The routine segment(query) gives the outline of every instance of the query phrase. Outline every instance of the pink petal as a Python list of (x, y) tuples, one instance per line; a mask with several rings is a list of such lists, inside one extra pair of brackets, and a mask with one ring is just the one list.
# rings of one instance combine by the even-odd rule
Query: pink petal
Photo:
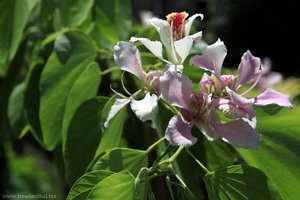
[(249, 52), (251, 51), (247, 51), (243, 56), (242, 55), (241, 62), (238, 69), (239, 72), (238, 77), (237, 87), (239, 87), (244, 84), (257, 77), (261, 72), (260, 68), (261, 64), (261, 62), (260, 58), (254, 56)]
[(206, 47), (203, 52), (203, 55), (197, 56), (192, 57), (190, 60), (190, 64), (193, 64), (201, 68), (211, 71), (215, 73), (215, 75), (220, 76), (221, 72), (222, 65), (227, 53), (227, 50), (223, 42), (219, 39), (212, 45)]
[(170, 142), (171, 145), (178, 146), (190, 146), (196, 143), (197, 139), (198, 138), (193, 137), (191, 133), (192, 126), (194, 126), (190, 123), (187, 123), (183, 122), (179, 116), (175, 116), (171, 118), (171, 119), (166, 130), (166, 136), (165, 134), (166, 139)]
[(283, 79), (283, 78), (282, 74), (281, 74), (277, 72), (271, 72), (267, 74), (263, 76), (262, 76), (257, 84), (257, 87), (262, 91), (267, 90), (265, 89), (270, 88), (276, 84), (282, 81)]
[(174, 71), (166, 71), (164, 75), (160, 77), (160, 85), (161, 93), (164, 99), (171, 104), (175, 106), (189, 110), (190, 110), (189, 101), (190, 97), (192, 93), (192, 85), (193, 85), (191, 80), (185, 76), (178, 73)]
[(254, 103), (254, 99), (252, 98), (249, 99), (244, 97), (243, 96), (238, 94), (232, 90), (227, 87), (226, 86), (226, 90), (232, 101), (238, 105), (247, 105), (252, 104)]
[(255, 98), (255, 105), (259, 105), (262, 106), (272, 104), (276, 104), (280, 106), (288, 107), (289, 108), (293, 108), (292, 104), (291, 103), (290, 97), (287, 95), (285, 95), (276, 91), (272, 89), (268, 89), (262, 93)]
[(107, 128), (111, 119), (124, 107), (132, 100), (129, 99), (116, 99), (115, 103), (112, 106), (106, 121), (104, 124), (104, 127)]
[(117, 43), (114, 47), (114, 58), (116, 63), (120, 66), (122, 70), (129, 72), (135, 75), (142, 81), (145, 83), (145, 78), (142, 69), (141, 61), (139, 52), (137, 48), (132, 44), (127, 42), (122, 41)]
[(260, 141), (260, 134), (258, 134), (256, 130), (252, 128), (249, 124), (241, 119), (240, 119), (233, 121), (223, 124), (214, 125), (215, 130), (217, 131), (222, 140), (228, 143), (237, 147), (246, 148), (257, 149)]

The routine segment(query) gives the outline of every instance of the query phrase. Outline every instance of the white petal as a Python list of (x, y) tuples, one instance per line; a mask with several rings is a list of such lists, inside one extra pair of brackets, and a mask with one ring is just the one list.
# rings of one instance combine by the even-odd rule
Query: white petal
[(182, 73), (183, 71), (183, 65), (177, 65), (170, 64), (166, 65), (163, 71), (165, 72), (168, 71), (174, 71)]
[(112, 105), (114, 106), (112, 106), (106, 121), (104, 124), (104, 127), (107, 128), (111, 119), (124, 107), (130, 102), (130, 99), (116, 99), (115, 103)]
[(192, 35), (193, 36), (188, 36), (183, 38), (179, 40), (174, 42), (174, 46), (176, 51), (180, 57), (180, 63), (182, 64), (186, 58), (189, 54), (194, 42), (194, 41), (198, 40), (197, 41), (201, 39), (202, 35), (202, 32), (198, 32)]
[(201, 134), (204, 134), (209, 141), (212, 141), (216, 139), (217, 137), (218, 139), (218, 135), (215, 132), (212, 127), (210, 127), (207, 123), (203, 122), (197, 122), (199, 123), (195, 124), (198, 129), (203, 133)]
[(153, 110), (157, 105), (157, 100), (158, 100), (156, 95), (150, 95), (148, 92), (143, 100), (132, 100), (131, 103), (131, 108), (136, 115), (140, 120), (144, 122), (148, 120), (151, 120), (151, 115)]
[(188, 36), (189, 35), (192, 24), (195, 19), (195, 18), (200, 17), (202, 21), (204, 17), (202, 14), (194, 14), (193, 16), (189, 17), (189, 18), (186, 24), (185, 25), (185, 31), (184, 29), (185, 33), (185, 36)]
[(173, 42), (173, 37), (171, 28), (168, 22), (165, 20), (160, 19), (156, 18), (152, 18), (152, 19), (147, 20), (151, 25), (155, 27), (158, 32), (160, 36), (160, 38), (167, 51), (168, 55), (170, 56), (170, 60), (175, 64), (179, 64), (176, 55)]
[(163, 60), (162, 51), (162, 44), (158, 41), (152, 41), (146, 38), (141, 38), (131, 37), (130, 40), (130, 42), (134, 42), (138, 41), (140, 42), (147, 48), (157, 57)]

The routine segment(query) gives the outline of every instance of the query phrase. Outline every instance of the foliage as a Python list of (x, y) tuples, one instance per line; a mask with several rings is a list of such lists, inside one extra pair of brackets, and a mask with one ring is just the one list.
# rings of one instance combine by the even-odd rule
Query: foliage
[[(63, 182), (69, 190), (66, 198), (70, 200), (81, 199), (160, 199), (164, 197), (175, 199), (218, 199), (222, 200), (235, 199), (278, 199), (295, 200), (299, 198), (300, 191), (297, 187), (300, 183), (299, 123), (300, 107), (296, 100), (299, 93), (300, 81), (296, 77), (277, 84), (276, 88), (292, 96), (294, 108), (290, 110), (284, 107), (280, 110), (267, 107), (263, 109), (257, 108), (257, 129), (262, 136), (258, 150), (244, 149), (232, 146), (220, 140), (209, 141), (194, 127), (191, 134), (199, 140), (193, 147), (171, 146), (165, 137), (165, 131), (172, 116), (179, 113), (177, 108), (161, 98), (151, 115), (152, 121), (143, 123), (125, 106), (113, 117), (107, 127), (105, 124), (116, 101), (124, 93), (129, 93), (132, 108), (133, 100), (140, 101), (146, 89), (130, 95), (144, 84), (143, 80), (121, 72), (114, 60), (114, 46), (119, 41), (129, 41), (131, 35), (140, 35), (156, 40), (160, 37), (139, 24), (132, 25), (132, 8), (129, 0), (72, 0), (55, 1), (47, 0), (5, 0), (0, 2), (0, 45), (0, 74), (1, 78), (0, 109), (0, 160), (5, 163), (9, 160), (9, 166), (1, 174), (11, 171), (10, 184), (3, 186), (4, 193), (15, 192), (56, 193), (59, 199), (62, 195), (60, 186), (56, 185), (56, 181)], [(52, 177), (51, 173), (44, 171), (31, 156), (18, 157), (12, 152), (11, 144), (31, 144), (33, 139), (41, 152), (55, 156), (61, 177)], [(162, 70), (164, 62), (152, 55), (145, 47), (138, 46), (143, 63), (143, 70), (156, 69)], [(183, 74), (191, 78), (196, 92), (198, 83), (205, 71), (189, 64), (186, 60)], [(47, 185), (39, 185), (37, 179), (47, 179)], [(1, 176), (1, 183), (8, 177)], [(196, 47), (191, 52), (201, 51)]]

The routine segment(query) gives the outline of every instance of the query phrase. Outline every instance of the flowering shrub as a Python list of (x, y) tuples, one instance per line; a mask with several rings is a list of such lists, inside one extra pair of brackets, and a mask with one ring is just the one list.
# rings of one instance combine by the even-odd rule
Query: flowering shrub
[[(50, 9), (49, 1), (27, 0), (22, 1), (13, 0), (0, 2), (2, 20), (6, 19), (20, 25), (19, 29), (14, 26), (6, 28), (5, 20), (0, 21), (0, 27), (11, 34), (0, 33), (0, 38), (3, 44), (0, 48), (0, 69), (3, 85), (0, 101), (4, 105), (0, 120), (1, 139), (6, 138), (0, 148), (12, 153), (10, 145), (4, 145), (17, 139), (26, 142), (26, 138), (32, 136), (42, 149), (55, 156), (62, 181), (66, 184), (67, 191), (65, 195), (67, 200), (84, 199), (137, 199), (225, 199), (297, 199), (300, 195), (298, 187), (300, 178), (299, 165), (299, 104), (298, 100), (300, 79), (284, 79), (282, 75), (270, 71), (269, 61), (254, 56), (249, 50), (244, 53), (237, 68), (222, 67), (228, 50), (220, 38), (211, 44), (206, 44), (204, 31), (195, 31), (195, 23), (205, 23), (203, 14), (190, 15), (186, 12), (174, 12), (161, 19), (154, 17), (146, 20), (148, 29), (138, 24), (132, 24), (129, 0), (94, 0), (55, 1)], [(14, 9), (14, 16), (10, 17), (10, 9)], [(19, 30), (26, 31), (23, 35)], [(9, 123), (6, 128), (5, 121)]]

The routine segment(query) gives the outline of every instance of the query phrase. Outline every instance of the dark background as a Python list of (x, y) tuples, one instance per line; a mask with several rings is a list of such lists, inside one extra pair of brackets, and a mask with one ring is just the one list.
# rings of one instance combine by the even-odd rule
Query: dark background
[(136, 20), (138, 18), (138, 10), (150, 10), (157, 16), (164, 19), (167, 14), (171, 12), (176, 12), (185, 11), (192, 15), (196, 13), (204, 13), (204, 20), (199, 25), (199, 29), (203, 30), (203, 37), (210, 45), (219, 38), (224, 42), (228, 50), (228, 54), (225, 60), (225, 66), (230, 66), (235, 67), (239, 64), (241, 56), (246, 50), (250, 50), (252, 54), (261, 58), (268, 57), (272, 60), (273, 70), (283, 73), (286, 76), (300, 76), (300, 7), (297, 0), (200, 0), (142, 0), (132, 0)]

